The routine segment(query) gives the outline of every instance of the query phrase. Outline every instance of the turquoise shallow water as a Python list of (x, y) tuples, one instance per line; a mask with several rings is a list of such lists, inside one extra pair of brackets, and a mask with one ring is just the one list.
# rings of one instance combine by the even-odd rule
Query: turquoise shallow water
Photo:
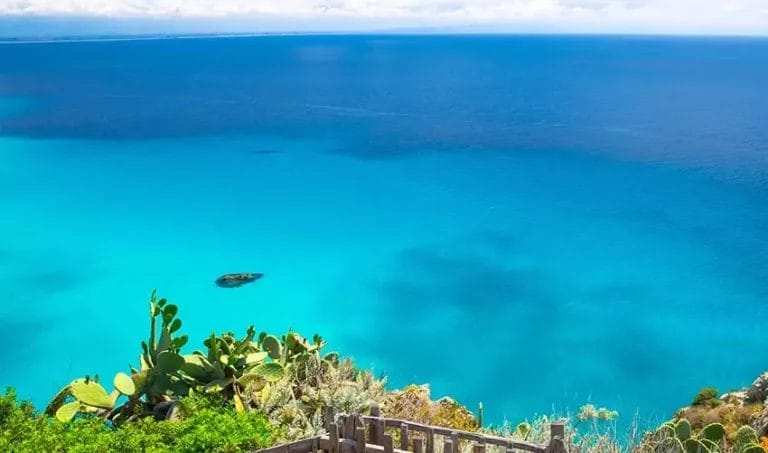
[[(334, 346), (391, 377), (392, 383), (431, 382), (437, 393), (452, 393), (471, 404), (483, 400), (492, 414), (516, 417), (591, 400), (626, 410), (637, 407), (655, 413), (685, 402), (692, 390), (708, 383), (725, 387), (743, 384), (764, 366), (753, 356), (733, 351), (761, 351), (765, 336), (759, 321), (767, 313), (757, 297), (766, 293), (763, 199), (759, 193), (686, 172), (556, 152), (512, 157), (488, 150), (484, 158), (429, 154), (391, 162), (361, 161), (322, 152), (324, 143), (274, 141), (253, 136), (130, 143), (3, 139), (3, 158), (15, 170), (4, 181), (2, 288), (8, 303), (3, 305), (4, 345), (22, 343), (6, 350), (14, 366), (3, 369), (4, 380), (40, 402), (67, 377), (85, 373), (109, 374), (134, 360), (146, 327), (145, 300), (153, 287), (180, 304), (186, 331), (199, 339), (211, 330), (242, 330), (251, 322), (266, 330), (296, 329), (323, 333)], [(220, 290), (211, 280), (225, 271), (266, 271), (265, 280), (238, 290)], [(279, 154), (252, 154), (241, 150), (245, 145), (286, 150)], [(214, 163), (209, 155), (211, 148), (220, 150)]]
[[(41, 404), (70, 378), (90, 372), (108, 376), (134, 362), (147, 329), (146, 301), (153, 288), (180, 305), (185, 331), (199, 341), (212, 330), (297, 330), (324, 335), (333, 348), (388, 376), (392, 385), (430, 382), (436, 396), (450, 394), (472, 407), (482, 400), (492, 421), (574, 408), (588, 401), (618, 409), (627, 421), (637, 409), (645, 418), (664, 418), (706, 384), (725, 390), (745, 384), (767, 367), (765, 321), (768, 317), (768, 217), (762, 132), (743, 133), (733, 153), (717, 153), (730, 136), (695, 134), (696, 147), (676, 136), (644, 155), (631, 136), (640, 126), (597, 134), (589, 128), (578, 146), (560, 146), (561, 136), (536, 148), (478, 137), (470, 148), (455, 130), (454, 147), (399, 129), (386, 135), (393, 156), (359, 154), (380, 135), (378, 115), (348, 107), (317, 118), (337, 136), (311, 122), (291, 133), (278, 126), (268, 135), (256, 110), (252, 130), (180, 131), (214, 105), (195, 102), (173, 122), (161, 115), (157, 121), (179, 130), (171, 136), (125, 137), (155, 110), (121, 124), (122, 107), (104, 93), (73, 108), (63, 93), (31, 96), (12, 70), (5, 68), (4, 91), (10, 92), (0, 105), (0, 296), (1, 381)], [(245, 271), (266, 272), (263, 281), (227, 291), (212, 284), (219, 274)], [(607, 146), (592, 136), (610, 141), (624, 134), (627, 145)], [(99, 71), (108, 66), (92, 55), (86, 61)], [(91, 110), (120, 124), (111, 130)], [(756, 106), (738, 124), (753, 125)], [(58, 109), (67, 107), (77, 114), (67, 121)], [(696, 130), (692, 121), (674, 131)], [(213, 90), (205, 99), (219, 99)]]

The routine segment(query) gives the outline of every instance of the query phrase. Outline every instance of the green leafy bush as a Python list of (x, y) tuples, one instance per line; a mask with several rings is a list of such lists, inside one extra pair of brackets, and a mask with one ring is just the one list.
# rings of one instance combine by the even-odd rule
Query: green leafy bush
[(191, 396), (184, 399), (181, 404), (181, 420), (177, 422), (157, 421), (152, 418), (144, 418), (115, 427), (92, 415), (79, 416), (69, 423), (62, 423), (54, 418), (36, 415), (30, 404), (18, 402), (13, 390), (8, 390), (5, 395), (0, 395), (0, 451), (25, 452), (63, 452), (80, 453), (121, 451), (126, 453), (155, 452), (197, 452), (201, 451), (220, 452), (233, 452), (250, 451), (272, 445), (283, 437), (283, 432), (259, 412), (237, 413), (231, 405), (211, 397)]
[(701, 389), (695, 396), (691, 404), (693, 406), (709, 406), (716, 405), (718, 401), (717, 398), (719, 393), (717, 389), (709, 387)]

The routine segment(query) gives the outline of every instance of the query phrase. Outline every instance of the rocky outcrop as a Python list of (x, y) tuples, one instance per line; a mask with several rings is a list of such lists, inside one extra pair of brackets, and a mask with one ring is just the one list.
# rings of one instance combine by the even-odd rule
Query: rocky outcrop
[(747, 391), (747, 401), (755, 403), (764, 403), (768, 397), (768, 372), (765, 372), (756, 379), (751, 386)]

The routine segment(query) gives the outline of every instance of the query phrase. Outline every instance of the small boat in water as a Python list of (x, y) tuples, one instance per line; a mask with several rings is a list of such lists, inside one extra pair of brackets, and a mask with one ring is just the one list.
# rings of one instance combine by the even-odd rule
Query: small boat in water
[(228, 288), (238, 287), (255, 281), (263, 277), (264, 273), (234, 273), (230, 274), (225, 274), (218, 278), (215, 282), (219, 287)]

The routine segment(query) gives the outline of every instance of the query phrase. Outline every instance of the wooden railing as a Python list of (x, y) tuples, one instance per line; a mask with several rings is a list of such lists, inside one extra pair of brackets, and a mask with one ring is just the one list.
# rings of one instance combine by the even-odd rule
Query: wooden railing
[[(381, 417), (378, 405), (371, 408), (371, 415), (344, 414), (336, 415), (330, 407), (325, 415), (327, 434), (262, 450), (259, 453), (316, 453), (320, 451), (327, 453), (437, 453), (460, 453), (462, 445), (471, 447), (472, 453), (485, 453), (488, 446), (499, 446), (504, 453), (513, 453), (518, 450), (534, 453), (567, 453), (564, 422), (554, 421), (550, 426), (550, 442), (544, 445), (474, 432), (461, 431), (448, 428), (427, 425), (404, 420)], [(437, 446), (438, 436), (442, 439), (442, 449)]]

